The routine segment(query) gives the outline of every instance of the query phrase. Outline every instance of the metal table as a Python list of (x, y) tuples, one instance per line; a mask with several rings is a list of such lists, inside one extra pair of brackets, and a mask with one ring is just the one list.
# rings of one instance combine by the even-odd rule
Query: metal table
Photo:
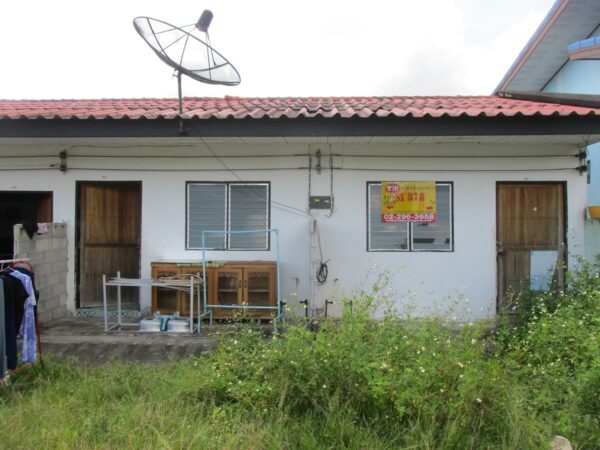
[[(194, 298), (196, 295), (196, 304), (199, 312), (200, 308), (200, 296), (201, 290), (197, 287), (204, 282), (199, 276), (190, 274), (189, 279), (145, 279), (123, 278), (120, 276), (120, 272), (117, 272), (117, 276), (109, 279), (103, 273), (103, 298), (104, 320), (104, 328), (106, 332), (115, 328), (120, 328), (124, 326), (139, 326), (136, 324), (123, 324), (121, 312), (121, 287), (157, 287), (183, 291), (190, 294), (190, 306), (189, 329), (190, 333), (194, 333)], [(117, 288), (117, 323), (109, 324), (108, 319), (107, 286), (113, 286)]]

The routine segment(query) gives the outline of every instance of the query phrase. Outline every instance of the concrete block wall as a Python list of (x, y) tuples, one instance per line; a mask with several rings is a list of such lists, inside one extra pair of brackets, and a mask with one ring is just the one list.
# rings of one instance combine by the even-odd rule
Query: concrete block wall
[(68, 264), (67, 233), (66, 224), (60, 223), (47, 223), (48, 231), (41, 234), (35, 234), (31, 240), (20, 223), (14, 226), (14, 259), (28, 258), (33, 266), (36, 287), (40, 292), (40, 298), (38, 308), (38, 319), (43, 323), (67, 316), (67, 280)]

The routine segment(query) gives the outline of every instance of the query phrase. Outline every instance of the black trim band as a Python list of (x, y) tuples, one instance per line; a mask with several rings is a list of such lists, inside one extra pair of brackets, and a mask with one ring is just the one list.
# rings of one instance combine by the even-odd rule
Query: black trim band
[(540, 135), (577, 135), (598, 134), (600, 127), (600, 116), (595, 115), (579, 116), (525, 116), (518, 114), (511, 117), (494, 117), (480, 116), (404, 118), (393, 117), (381, 118), (325, 118), (321, 117), (288, 119), (144, 119), (0, 119), (0, 137), (176, 137), (180, 136), (197, 137), (292, 137), (361, 136), (455, 136)]

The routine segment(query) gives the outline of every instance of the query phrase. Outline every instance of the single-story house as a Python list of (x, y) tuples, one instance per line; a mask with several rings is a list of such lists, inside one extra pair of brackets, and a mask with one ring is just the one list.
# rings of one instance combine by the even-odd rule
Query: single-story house
[[(473, 318), (493, 315), (504, 303), (505, 293), (511, 289), (548, 287), (547, 273), (559, 260), (572, 264), (583, 251), (587, 184), (585, 147), (600, 140), (600, 108), (487, 96), (457, 97), (282, 98), (184, 98), (184, 113), (178, 114), (178, 99), (30, 100), (0, 100), (0, 211), (5, 221), (26, 217), (66, 223), (68, 245), (67, 312), (101, 304), (101, 275), (120, 271), (124, 276), (150, 278), (153, 264), (201, 261), (202, 229), (233, 231), (278, 229), (280, 241), (280, 295), (291, 307), (308, 298), (309, 311), (322, 309), (328, 299), (331, 313), (337, 313), (342, 298), (370, 286), (384, 271), (390, 282), (385, 291), (398, 305), (412, 305), (417, 313), (428, 314), (462, 299), (462, 312)], [(214, 281), (232, 303), (246, 303), (247, 276), (257, 270), (251, 261), (272, 261), (278, 258), (274, 233), (212, 235), (204, 241), (210, 261), (234, 261), (228, 270), (234, 283)], [(434, 222), (385, 222), (382, 213), (382, 183), (428, 182), (436, 192)], [(151, 309), (151, 289), (142, 289), (139, 298), (142, 311)], [(555, 281), (562, 281), (559, 269)]]
[[(557, 0), (547, 15), (495, 89), (494, 94), (526, 99), (584, 105), (595, 107), (600, 106), (600, 2), (593, 0)], [(600, 206), (600, 145), (590, 145), (588, 149), (588, 206)], [(591, 260), (600, 254), (600, 221), (588, 217), (586, 223), (586, 257)], [(589, 51), (596, 47), (594, 55)]]

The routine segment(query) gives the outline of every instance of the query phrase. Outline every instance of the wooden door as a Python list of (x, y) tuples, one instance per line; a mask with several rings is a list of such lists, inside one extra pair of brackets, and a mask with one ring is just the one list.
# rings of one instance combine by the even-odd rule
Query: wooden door
[(564, 283), (562, 266), (565, 258), (565, 226), (564, 185), (560, 183), (502, 183), (497, 185), (497, 212), (498, 310), (506, 307), (511, 295), (517, 295), (534, 290), (561, 287)]
[[(102, 305), (102, 275), (115, 276), (119, 270), (122, 277), (138, 278), (140, 273), (141, 192), (141, 183), (137, 182), (87, 182), (79, 184), (78, 245), (78, 303), (81, 307)], [(122, 289), (122, 302), (138, 304), (139, 296), (137, 289)]]
[[(244, 292), (243, 298), (244, 298), (243, 304), (255, 306), (275, 306), (275, 267), (268, 265), (262, 266), (250, 266), (244, 269), (244, 280), (243, 284)], [(248, 315), (256, 317), (268, 318), (274, 316), (274, 310), (257, 309), (248, 311)]]

